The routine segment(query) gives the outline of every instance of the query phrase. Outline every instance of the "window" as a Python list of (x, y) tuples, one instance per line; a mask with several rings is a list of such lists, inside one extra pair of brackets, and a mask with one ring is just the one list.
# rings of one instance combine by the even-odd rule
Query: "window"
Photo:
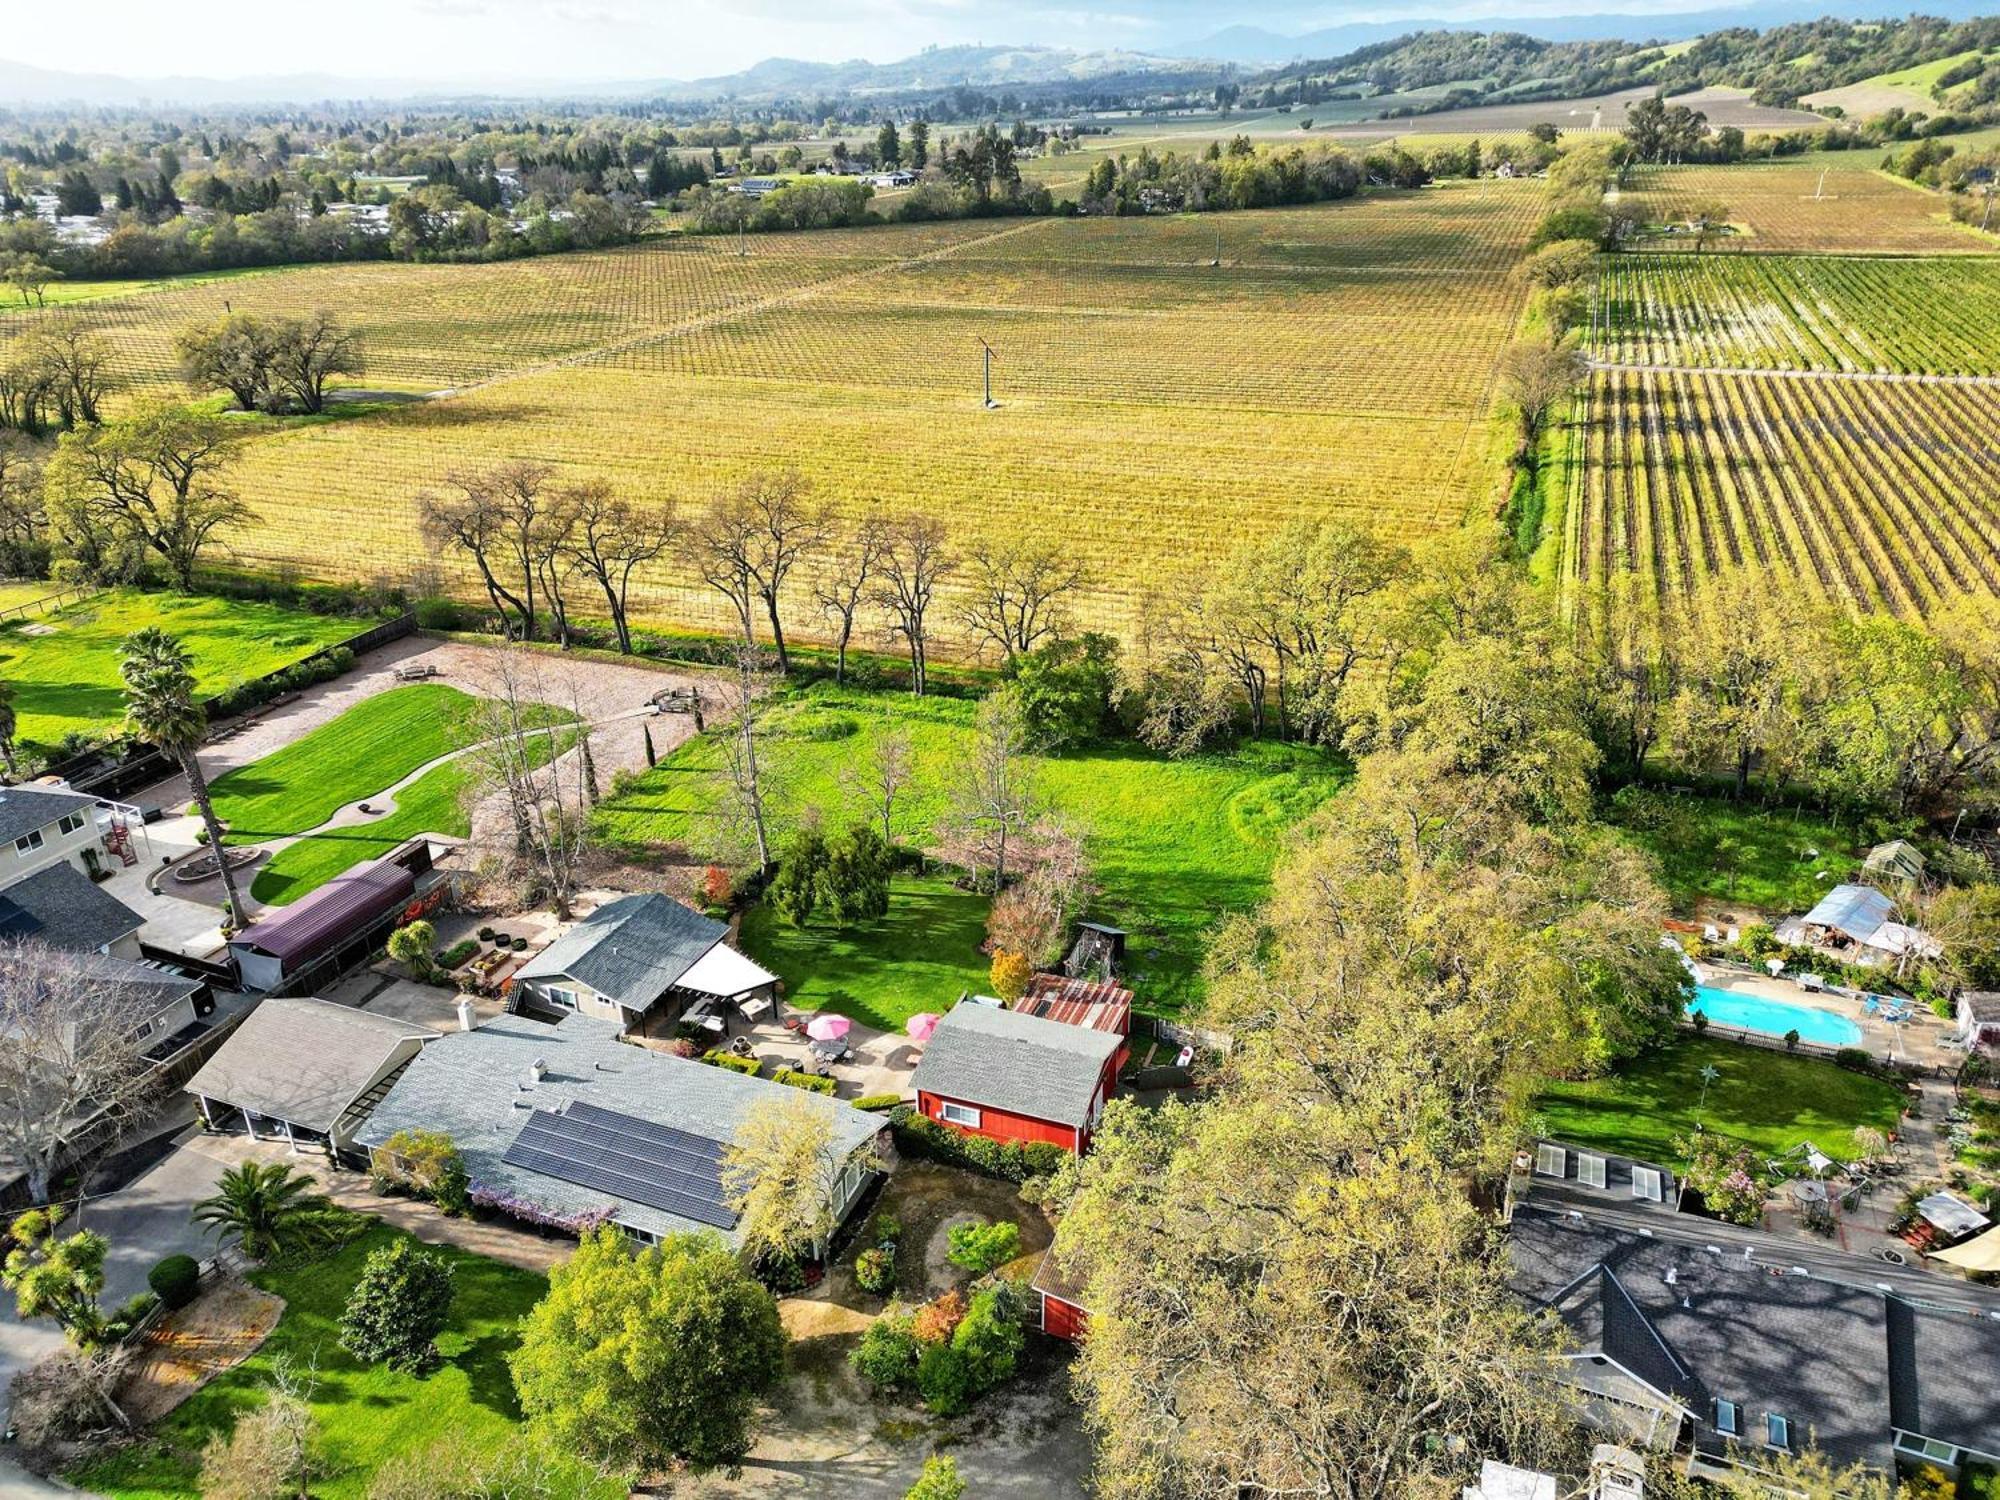
[(1636, 1199), (1643, 1199), (1655, 1202), (1662, 1202), (1662, 1174), (1656, 1169), (1636, 1165), (1632, 1170), (1632, 1196)]
[(1559, 1178), (1566, 1176), (1567, 1153), (1564, 1147), (1542, 1143), (1537, 1149), (1535, 1171), (1537, 1175)]
[(1899, 1450), (1937, 1463), (1954, 1464), (1958, 1455), (1958, 1449), (1952, 1444), (1910, 1433), (1899, 1433), (1896, 1445)]
[(543, 992), (549, 1002), (560, 1008), (573, 1011), (578, 1008), (577, 994), (574, 990), (564, 988), (546, 987)]
[(142, 1040), (151, 1035), (155, 1028), (154, 1021), (148, 1021), (139, 1026), (133, 1034), (135, 1040)]
[(1591, 1187), (1601, 1189), (1606, 1186), (1606, 1158), (1580, 1153), (1577, 1159), (1577, 1174), (1579, 1182)]
[(85, 826), (85, 817), (80, 813), (72, 813), (64, 816), (57, 825), (59, 833), (65, 835), (73, 833)]
[(43, 835), (40, 830), (35, 830), (15, 839), (15, 847), (18, 853), (27, 853), (42, 847), (44, 842)]
[(1773, 1413), (1766, 1413), (1765, 1418), (1767, 1443), (1774, 1448), (1789, 1449), (1789, 1423), (1786, 1417)]
[(1719, 1433), (1731, 1437), (1740, 1435), (1738, 1409), (1735, 1403), (1718, 1399), (1714, 1403), (1714, 1426)]
[(950, 1102), (940, 1102), (940, 1118), (945, 1122), (976, 1129), (981, 1124), (981, 1113), (978, 1109)]

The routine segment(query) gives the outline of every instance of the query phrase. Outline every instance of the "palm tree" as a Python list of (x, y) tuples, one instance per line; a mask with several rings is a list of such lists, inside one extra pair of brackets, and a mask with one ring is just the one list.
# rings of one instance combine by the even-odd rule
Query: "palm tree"
[(191, 1213), (192, 1222), (205, 1226), (221, 1239), (234, 1238), (248, 1257), (260, 1261), (329, 1240), (343, 1213), (317, 1186), (314, 1179), (283, 1164), (246, 1161), (226, 1171), (218, 1181), (216, 1193), (196, 1204)]
[(0, 683), (0, 762), (4, 762), (6, 772), (11, 776), (19, 774), (16, 759), (15, 742), (18, 726), (14, 686), (9, 683)]
[(222, 830), (216, 818), (197, 754), (207, 732), (207, 711), (196, 695), (191, 656), (176, 636), (154, 625), (130, 634), (121, 646), (121, 674), (126, 685), (128, 726), (135, 734), (175, 759), (181, 767), (208, 834), (208, 847), (217, 860), (225, 893), (229, 924), (240, 925), (243, 908), (233, 873), (224, 856)]

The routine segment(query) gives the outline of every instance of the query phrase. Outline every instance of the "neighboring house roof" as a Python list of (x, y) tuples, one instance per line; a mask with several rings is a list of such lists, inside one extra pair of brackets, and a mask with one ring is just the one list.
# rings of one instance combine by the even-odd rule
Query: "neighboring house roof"
[(10, 842), (31, 832), (52, 825), (68, 813), (81, 812), (90, 817), (94, 813), (95, 799), (75, 792), (44, 787), (15, 786), (0, 789), (0, 841)]
[[(1859, 1461), (1888, 1469), (1895, 1425), (1950, 1443), (1978, 1447), (2000, 1431), (2000, 1393), (1989, 1377), (2000, 1348), (2000, 1324), (1978, 1313), (1913, 1301), (1868, 1279), (1871, 1268), (1858, 1261), (1854, 1281), (1769, 1264), (1713, 1246), (1526, 1205), (1516, 1210), (1510, 1230), (1510, 1282), (1520, 1294), (1561, 1316), (1581, 1348), (1571, 1368), (1578, 1384), (1591, 1389), (1604, 1359), (1693, 1414), (1697, 1449), (1719, 1456), (1730, 1446), (1714, 1426), (1716, 1400), (1735, 1403), (1746, 1455), (1761, 1451), (1765, 1415), (1786, 1417), (1797, 1449), (1810, 1438), (1838, 1465)], [(1903, 1423), (1898, 1414), (1921, 1418), (1922, 1426)]]
[(0, 891), (0, 937), (37, 938), (59, 948), (80, 952), (99, 950), (138, 930), (144, 924), (141, 916), (95, 883), (72, 864), (62, 861), (36, 872)]
[(683, 978), (694, 965), (726, 936), (727, 928), (659, 892), (624, 896), (604, 904), (580, 920), (523, 967), (515, 976), (518, 983), (570, 978), (623, 1007), (639, 1011), (649, 1007)]
[[(886, 1119), (840, 1101), (622, 1042), (617, 1023), (572, 1013), (553, 1026), (518, 1015), (499, 1016), (468, 1032), (448, 1033), (424, 1049), (377, 1106), (356, 1138), (362, 1146), (378, 1147), (399, 1129), (443, 1131), (456, 1143), (474, 1188), (526, 1200), (553, 1219), (576, 1220), (611, 1210), (620, 1221), (657, 1235), (718, 1227), (504, 1160), (535, 1112), (566, 1111), (573, 1102), (722, 1144), (733, 1141), (744, 1120), (761, 1102), (802, 1099), (825, 1112), (834, 1129), (834, 1149), (845, 1158), (886, 1128)], [(547, 1065), (540, 1080), (532, 1076), (537, 1061)]]
[(368, 1088), (402, 1044), (411, 1039), (430, 1040), (439, 1035), (430, 1028), (314, 998), (288, 997), (262, 1000), (186, 1086), (186, 1091), (262, 1115), (329, 1132), (350, 1103)]
[(1035, 974), (1026, 991), (1011, 1007), (1019, 1012), (1051, 1020), (1125, 1035), (1129, 1034), (1134, 992), (1117, 984), (1055, 974)]
[(1842, 884), (1831, 889), (1803, 919), (1804, 925), (1826, 927), (1865, 944), (1884, 923), (1894, 918), (1894, 904), (1884, 893), (1861, 884)]
[(120, 999), (135, 1011), (135, 1022), (153, 1014), (174, 1002), (194, 994), (203, 987), (203, 982), (159, 966), (135, 962), (112, 955), (90, 952), (79, 957), (79, 964), (99, 982), (114, 989)]
[(413, 892), (416, 878), (409, 869), (384, 859), (360, 862), (297, 901), (259, 919), (231, 940), (231, 945), (250, 948), (290, 964), (330, 950), (344, 938), (358, 932)]
[(1053, 1248), (1043, 1253), (1030, 1283), (1033, 1290), (1079, 1308), (1084, 1307), (1084, 1287), (1080, 1279), (1073, 1277), (1069, 1270), (1058, 1262)]
[(1961, 1012), (1975, 1022), (1985, 1024), (2000, 1024), (2000, 991), (1965, 991), (1960, 994), (1958, 1003)]
[(909, 1086), (916, 1090), (1073, 1127), (1085, 1125), (1105, 1066), (1123, 1044), (1122, 1036), (976, 1003), (960, 1003), (947, 1012), (933, 1033)]
[(1864, 861), (1864, 870), (1884, 872), (1908, 879), (1920, 878), (1925, 868), (1924, 856), (1909, 841), (1898, 839), (1876, 845), (1870, 850)]

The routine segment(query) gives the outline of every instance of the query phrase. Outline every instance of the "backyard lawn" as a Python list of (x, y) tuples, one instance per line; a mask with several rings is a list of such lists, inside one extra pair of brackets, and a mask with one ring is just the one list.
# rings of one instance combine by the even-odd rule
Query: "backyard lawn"
[(795, 1007), (838, 1012), (871, 1027), (898, 1033), (911, 1015), (924, 1011), (944, 1012), (962, 993), (987, 991), (989, 963), (980, 950), (988, 900), (935, 877), (898, 876), (892, 885), (889, 911), (881, 921), (841, 932), (810, 925), (795, 929), (760, 904), (747, 914), (742, 929), (743, 950), (784, 980), (786, 1004)]
[(369, 698), (283, 748), (219, 777), (212, 785), (217, 816), (228, 825), (227, 842), (252, 843), (317, 827), (342, 806), (380, 792), (420, 766), (458, 748), (457, 716), (474, 701), (461, 690), (436, 683), (397, 687)]
[[(1206, 932), (1225, 913), (1252, 909), (1264, 896), (1282, 833), (1339, 789), (1346, 774), (1342, 762), (1296, 747), (1253, 742), (1234, 752), (1170, 761), (1124, 743), (1039, 759), (1035, 775), (1041, 801), (1085, 830), (1103, 892), (1091, 915), (1132, 930), (1128, 969), (1143, 1010), (1171, 1014), (1196, 995)], [(796, 694), (767, 713), (761, 757), (778, 844), (807, 808), (819, 808), (830, 823), (866, 815), (865, 795), (849, 781), (866, 773), (881, 738), (899, 730), (910, 737), (911, 782), (896, 803), (894, 824), (899, 840), (923, 847), (948, 806), (950, 779), (966, 759), (975, 705), (968, 701), (835, 689), (823, 684)], [(727, 794), (718, 740), (710, 735), (688, 742), (599, 810), (599, 830), (606, 843), (630, 849), (681, 844), (703, 857), (728, 855), (720, 812)], [(914, 946), (894, 941), (885, 923), (884, 952), (916, 957)]]
[[(1698, 1117), (1707, 1128), (1750, 1147), (1761, 1161), (1809, 1140), (1838, 1161), (1854, 1157), (1853, 1129), (1866, 1124), (1887, 1133), (1897, 1128), (1905, 1095), (1891, 1084), (1817, 1060), (1719, 1040), (1685, 1037), (1621, 1066), (1601, 1079), (1550, 1086), (1536, 1102), (1540, 1133), (1567, 1142), (1670, 1165), (1680, 1159), (1673, 1142), (1688, 1135)], [(1721, 1076), (1708, 1086), (1704, 1105), (1701, 1070), (1712, 1064)]]
[(71, 731), (99, 734), (115, 729), (126, 712), (118, 654), (123, 639), (143, 627), (158, 625), (178, 636), (193, 656), (199, 691), (209, 696), (284, 667), (366, 628), (366, 621), (312, 615), (264, 603), (123, 589), (102, 594), (34, 621), (0, 624), (0, 676), (15, 687), (21, 742), (46, 748)]
[[(516, 1326), (547, 1290), (544, 1277), (447, 1247), (433, 1247), (454, 1266), (456, 1294), (450, 1324), (438, 1343), (446, 1361), (424, 1379), (357, 1362), (339, 1347), (337, 1322), (369, 1252), (402, 1237), (399, 1231), (379, 1225), (337, 1253), (298, 1268), (255, 1273), (253, 1281), (284, 1299), (287, 1307), (271, 1337), (249, 1361), (217, 1378), (154, 1428), (149, 1440), (82, 1465), (70, 1478), (93, 1492), (133, 1500), (182, 1500), (198, 1492), (198, 1451), (211, 1433), (228, 1428), (239, 1413), (261, 1402), (275, 1357), (288, 1356), (297, 1371), (316, 1366), (318, 1386), (312, 1403), (328, 1473), (312, 1487), (319, 1500), (360, 1500), (376, 1470), (393, 1458), (425, 1454), (446, 1443), (476, 1452), (490, 1451), (508, 1438), (520, 1422), (505, 1358), (517, 1341)], [(604, 1487), (602, 1495), (623, 1495), (623, 1487)], [(578, 1496), (600, 1493), (578, 1486)]]
[(1634, 799), (1630, 790), (1613, 802), (1611, 821), (1657, 860), (1662, 881), (1677, 914), (1690, 915), (1701, 900), (1758, 907), (1778, 915), (1808, 911), (1832, 884), (1851, 878), (1860, 865), (1859, 846), (1869, 842), (1850, 820), (1841, 825), (1810, 811), (1768, 808), (1751, 799), (1740, 803), (1723, 797), (1648, 791)]

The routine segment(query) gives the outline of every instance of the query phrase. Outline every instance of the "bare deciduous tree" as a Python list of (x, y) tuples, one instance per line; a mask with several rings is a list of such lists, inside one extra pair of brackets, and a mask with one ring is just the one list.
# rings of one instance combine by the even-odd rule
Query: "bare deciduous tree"
[(1011, 870), (1010, 857), (1018, 840), (1036, 819), (1036, 800), (1029, 755), (1029, 733), (1012, 695), (998, 692), (980, 702), (971, 749), (949, 789), (949, 808), (940, 826), (941, 853), (979, 878), (988, 878), (995, 893), (1004, 888)]
[(101, 1150), (112, 1141), (148, 1094), (149, 1066), (133, 1030), (129, 997), (93, 975), (89, 958), (57, 950), (36, 939), (0, 940), (0, 1155), (21, 1164), (34, 1202), (45, 1203), (56, 1172), (84, 1149)]
[(735, 722), (719, 743), (731, 792), (731, 815), (743, 839), (753, 848), (758, 871), (768, 870), (772, 862), (768, 811), (758, 749), (757, 722), (761, 706), (755, 648), (747, 642), (737, 649), (738, 697)]
[(567, 499), (572, 518), (563, 546), (579, 571), (595, 581), (604, 594), (621, 653), (632, 653), (628, 614), (629, 588), (634, 571), (668, 553), (685, 532), (670, 501), (642, 506), (615, 495), (608, 484), (600, 480), (586, 480), (568, 488)]
[(276, 379), (306, 413), (324, 411), (327, 381), (334, 375), (360, 375), (364, 369), (364, 351), (360, 335), (323, 309), (305, 317), (284, 320), (276, 346), (273, 372)]
[(884, 541), (878, 563), (875, 601), (892, 615), (891, 632), (904, 638), (910, 653), (912, 694), (924, 695), (928, 684), (928, 619), (939, 585), (958, 571), (959, 561), (949, 548), (945, 524), (930, 516), (912, 515), (885, 528)]
[(875, 580), (886, 541), (880, 520), (872, 516), (863, 519), (844, 541), (813, 593), (825, 617), (837, 623), (836, 684), (844, 683), (846, 658), (860, 608), (869, 599), (869, 587)]
[(789, 656), (782, 623), (781, 600), (785, 583), (802, 558), (824, 544), (833, 532), (828, 512), (811, 502), (809, 486), (794, 470), (752, 476), (727, 495), (717, 498), (694, 532), (695, 559), (704, 579), (728, 598), (737, 613), (746, 642), (754, 643), (753, 606), (761, 602), (769, 623), (781, 673), (789, 671)]
[(978, 644), (997, 646), (1008, 663), (1032, 650), (1042, 640), (1061, 631), (1065, 623), (1067, 597), (1084, 581), (1085, 567), (1058, 538), (1019, 532), (975, 538), (966, 548), (971, 595), (962, 618)]
[(486, 471), (454, 470), (446, 476), (444, 492), (423, 492), (418, 498), (422, 534), (433, 546), (461, 551), (474, 561), (508, 639), (534, 640), (537, 619), (538, 551), (546, 542), (544, 491), (551, 473), (547, 466), (527, 461), (512, 461)]

